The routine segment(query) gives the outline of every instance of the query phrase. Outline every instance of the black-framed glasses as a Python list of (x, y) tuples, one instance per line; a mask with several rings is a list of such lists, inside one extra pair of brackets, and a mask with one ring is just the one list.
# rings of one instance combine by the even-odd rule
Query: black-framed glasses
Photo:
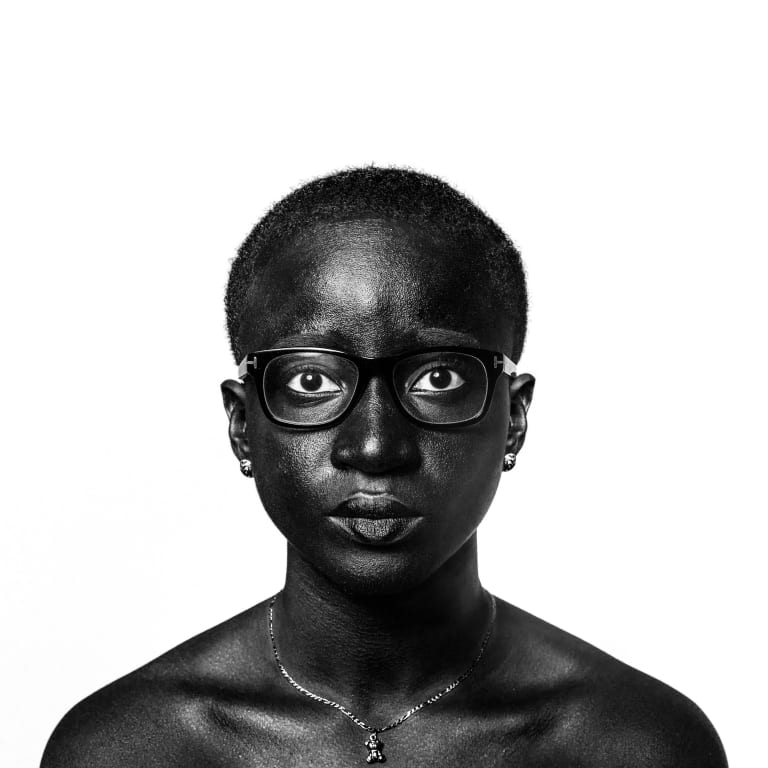
[(301, 428), (327, 427), (337, 423), (348, 414), (362, 395), (372, 377), (381, 376), (387, 383), (396, 403), (409, 418), (421, 424), (443, 427), (468, 425), (481, 419), (488, 410), (496, 382), (501, 374), (514, 375), (516, 367), (512, 360), (501, 352), (473, 348), (445, 346), (424, 348), (394, 356), (371, 358), (358, 356), (338, 350), (308, 347), (270, 349), (248, 353), (238, 367), (239, 378), (252, 377), (264, 412), (274, 423)]

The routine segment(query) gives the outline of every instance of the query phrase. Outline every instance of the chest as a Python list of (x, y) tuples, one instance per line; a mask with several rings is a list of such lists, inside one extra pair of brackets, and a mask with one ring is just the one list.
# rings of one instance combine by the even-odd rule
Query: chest
[(496, 717), (486, 714), (482, 716), (467, 713), (457, 716), (446, 713), (420, 713), (397, 727), (379, 734), (376, 739), (336, 711), (322, 711), (303, 718), (286, 717), (273, 713), (229, 712), (218, 714), (205, 740), (205, 758), (202, 764), (234, 768), (285, 768), (305, 765), (314, 768), (335, 768), (386, 764), (390, 768), (406, 767), (433, 768), (493, 768), (497, 766), (524, 765), (530, 768), (539, 765), (551, 768), (558, 763), (542, 759), (547, 750), (546, 724), (529, 717)]

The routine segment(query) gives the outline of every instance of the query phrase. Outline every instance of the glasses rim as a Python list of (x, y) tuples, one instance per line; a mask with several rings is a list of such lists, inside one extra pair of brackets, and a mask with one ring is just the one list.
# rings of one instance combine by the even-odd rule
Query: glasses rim
[[(389, 356), (367, 357), (337, 349), (320, 347), (289, 347), (269, 348), (247, 353), (242, 359), (238, 367), (239, 378), (244, 382), (247, 376), (255, 383), (262, 409), (269, 420), (281, 426), (303, 430), (322, 429), (333, 426), (345, 418), (362, 395), (372, 377), (380, 376), (385, 380), (400, 411), (413, 421), (421, 425), (436, 429), (467, 426), (480, 420), (487, 413), (498, 378), (503, 374), (515, 377), (517, 366), (504, 352), (482, 348), (451, 345), (420, 347)], [(326, 421), (310, 424), (281, 419), (272, 412), (266, 400), (264, 389), (264, 374), (271, 361), (287, 354), (302, 352), (331, 354), (351, 361), (358, 369), (358, 379), (354, 394), (341, 412)], [(448, 352), (464, 354), (475, 358), (484, 366), (487, 378), (487, 387), (482, 407), (473, 417), (454, 422), (435, 422), (419, 418), (408, 410), (397, 392), (391, 375), (399, 362), (431, 352)]]

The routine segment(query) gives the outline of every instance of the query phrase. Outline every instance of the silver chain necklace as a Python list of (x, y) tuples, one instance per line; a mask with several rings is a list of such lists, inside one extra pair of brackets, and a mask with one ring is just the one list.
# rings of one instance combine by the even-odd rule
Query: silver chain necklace
[(366, 763), (385, 762), (383, 751), (384, 743), (378, 739), (378, 734), (398, 726), (426, 706), (436, 702), (470, 676), (482, 658), (490, 638), (496, 618), (496, 601), (494, 596), (488, 592), (491, 609), (489, 624), (478, 653), (468, 668), (457, 678), (444, 688), (412, 708), (390, 723), (381, 727), (376, 727), (369, 725), (341, 704), (310, 691), (297, 682), (287, 671), (280, 660), (275, 637), (273, 619), (273, 607), (280, 593), (279, 592), (269, 601), (268, 623), (273, 653), (280, 673), (296, 690), (313, 700), (336, 709), (346, 716), (359, 727), (371, 733), (365, 744), (368, 751)]

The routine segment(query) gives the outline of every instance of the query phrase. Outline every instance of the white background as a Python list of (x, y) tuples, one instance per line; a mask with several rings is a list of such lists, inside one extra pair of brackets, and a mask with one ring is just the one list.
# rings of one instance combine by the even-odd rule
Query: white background
[(521, 247), (530, 276), (532, 324), (521, 367), (538, 375), (527, 446), (502, 486), (480, 534), (482, 577), (492, 591), (682, 690), (706, 711), (721, 735), (733, 766), (765, 765), (765, 625), (766, 244), (766, 22), (759, 2), (667, 2), (631, 3), (56, 3), (8, 3), (2, 15), (2, 224), (0, 300), (2, 343), (2, 653), (0, 657), (0, 765), (35, 766), (52, 727), (75, 701), (183, 640), (272, 594), (281, 584), (285, 548), (230, 454), (218, 384), (235, 371), (227, 349), (222, 301), (229, 260), (253, 223), (283, 194), (314, 175), (366, 163), (407, 165), (440, 175), (479, 202)]

